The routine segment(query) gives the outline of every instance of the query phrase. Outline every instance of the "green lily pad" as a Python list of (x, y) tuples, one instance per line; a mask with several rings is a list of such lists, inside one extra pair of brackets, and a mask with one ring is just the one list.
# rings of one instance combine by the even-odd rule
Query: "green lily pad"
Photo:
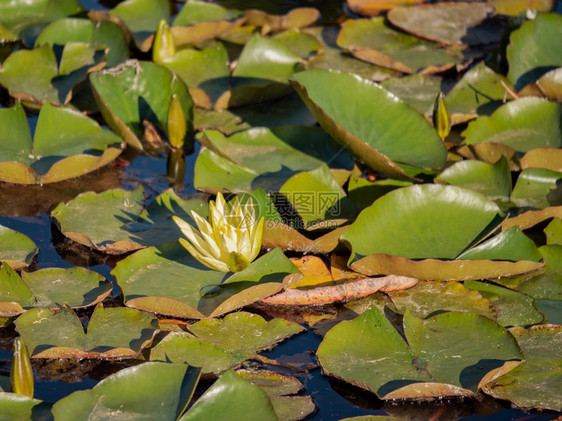
[(509, 65), (508, 77), (518, 91), (528, 84), (534, 82), (547, 72), (554, 68), (562, 66), (562, 53), (557, 44), (552, 40), (559, 39), (562, 34), (562, 16), (553, 13), (537, 14), (536, 19), (525, 22), (520, 28), (512, 32), (510, 38), (510, 43), (507, 47), (507, 58)]
[(191, 334), (170, 333), (155, 347), (151, 350), (150, 359), (175, 362), (182, 362), (192, 366), (202, 367), (204, 373), (212, 372), (218, 374), (227, 370), (254, 356), (261, 350), (271, 348), (277, 343), (295, 334), (302, 332), (304, 328), (295, 323), (289, 322), (282, 319), (275, 319), (268, 321), (257, 315), (244, 312), (238, 312), (228, 315), (221, 319), (200, 320), (187, 328)]
[[(352, 321), (341, 322), (327, 333), (317, 351), (317, 356), (325, 372), (373, 392), (383, 399), (402, 398), (418, 399), (431, 396), (433, 388), (440, 387), (442, 393), (469, 396), (476, 392), (480, 379), (489, 371), (512, 359), (519, 359), (523, 357), (514, 339), (506, 330), (490, 319), (476, 314), (451, 312), (436, 315), (425, 320), (417, 319), (407, 311), (404, 317), (404, 332), (407, 343), (391, 324), (375, 306)], [(350, 349), (349, 343), (355, 343), (354, 347)]]
[(397, 7), (390, 10), (388, 14), (389, 21), (395, 26), (414, 35), (444, 44), (484, 44), (498, 42), (502, 34), (501, 27), (495, 23), (485, 20), (494, 15), (494, 7), (489, 4), (482, 3), (466, 2), (450, 3), (446, 2), (436, 4), (422, 5), (410, 7)]
[(441, 88), (441, 80), (436, 77), (421, 74), (419, 75), (411, 75), (400, 78), (391, 78), (383, 80), (379, 85), (394, 94), (422, 114), (426, 114), (432, 107)]
[(158, 326), (157, 320), (148, 314), (137, 310), (119, 307), (105, 309), (101, 304), (96, 307), (89, 321), (86, 334), (78, 316), (66, 305), (56, 312), (45, 308), (34, 308), (19, 316), (15, 323), (18, 332), (27, 346), (32, 357), (37, 358), (129, 358), (138, 356), (142, 349), (149, 344)]
[(370, 181), (364, 178), (359, 177), (355, 174), (352, 174), (349, 179), (347, 191), (350, 199), (358, 210), (361, 210), (371, 205), (376, 200), (391, 191), (402, 187), (406, 187), (412, 185), (412, 183), (408, 181), (404, 181), (389, 179)]
[(59, 104), (67, 104), (72, 99), (75, 88), (79, 89), (80, 83), (86, 80), (89, 71), (105, 66), (105, 47), (98, 43), (69, 41), (63, 47), (59, 63), (50, 45), (43, 45), (32, 50), (19, 50), (10, 55), (5, 61), (3, 68), (0, 68), (0, 83), (7, 87), (11, 96), (21, 100), (31, 108), (39, 108), (42, 103), (49, 102)]
[(112, 284), (101, 275), (83, 268), (71, 268), (67, 269), (55, 268), (42, 269), (32, 272), (22, 272), (21, 279), (9, 266), (2, 264), (0, 268), (0, 316), (12, 317), (23, 312), (27, 309), (34, 307), (41, 307), (56, 308), (63, 304), (74, 308), (90, 306), (99, 303), (111, 293)]
[(448, 53), (446, 49), (437, 44), (421, 40), (414, 36), (395, 30), (381, 17), (376, 18), (348, 20), (342, 24), (342, 29), (337, 40), (339, 46), (350, 50), (355, 57), (368, 62), (393, 69), (403, 73), (413, 73), (424, 70), (430, 71), (449, 67), (461, 63), (462, 59), (457, 56)]
[(0, 226), (0, 261), (7, 264), (14, 269), (20, 269), (29, 265), (39, 250), (33, 241), (25, 235), (21, 233), (1, 225)]
[(127, 368), (111, 375), (101, 381), (91, 389), (77, 391), (60, 400), (53, 405), (52, 412), (57, 420), (66, 421), (96, 417), (100, 419), (105, 419), (118, 417), (122, 419), (142, 419), (177, 420), (186, 408), (191, 398), (200, 376), (200, 370), (183, 364), (172, 364), (157, 362), (148, 362), (136, 366)]
[(298, 172), (315, 169), (328, 162), (331, 168), (353, 169), (353, 159), (348, 152), (338, 154), (339, 148), (336, 142), (321, 129), (298, 126), (287, 126), (272, 129), (262, 128), (253, 128), (227, 137), (218, 131), (212, 130), (204, 131), (198, 140), (209, 148), (202, 151), (198, 157), (195, 166), (194, 186), (198, 189), (209, 191), (225, 190), (236, 191), (249, 191), (259, 188), (276, 192), (285, 181)]
[(186, 84), (190, 88), (190, 92), (196, 104), (201, 107), (207, 108), (211, 108), (222, 94), (229, 89), (230, 71), (228, 64), (228, 54), (222, 43), (218, 42), (215, 45), (199, 50), (198, 49), (186, 48), (180, 50), (173, 56), (166, 59), (161, 64), (175, 72)]
[(496, 218), (502, 214), (495, 204), (479, 194), (458, 187), (433, 185), (412, 186), (394, 190), (377, 200), (372, 205), (361, 212), (356, 220), (341, 238), (348, 242), (353, 250), (350, 262), (371, 254), (378, 253), (407, 257), (412, 259), (435, 258), (452, 259), (456, 257), (481, 235), (486, 233)]
[(499, 286), (476, 281), (466, 281), (463, 285), (467, 288), (477, 291), (492, 302), (497, 311), (497, 322), (504, 327), (513, 326), (527, 326), (543, 322), (543, 315), (537, 311), (533, 304), (534, 300), (530, 297), (524, 294)]
[(4, 62), (0, 72), (0, 84), (6, 86), (12, 96), (25, 96), (28, 100), (38, 103), (45, 101), (59, 102), (59, 98), (58, 91), (52, 86), (51, 81), (58, 73), (56, 58), (52, 49), (48, 45), (31, 50), (20, 50), (10, 55)]
[[(193, 101), (184, 82), (178, 78), (168, 69), (155, 63), (130, 60), (118, 67), (90, 74), (90, 81), (96, 102), (106, 122), (117, 133), (133, 148), (142, 150), (143, 121), (148, 121), (167, 133), (168, 108), (172, 95), (176, 93), (188, 126), (188, 131), (193, 130)], [(128, 0), (120, 5), (132, 1)]]
[(240, 378), (232, 371), (228, 371), (221, 376), (190, 408), (178, 421), (192, 421), (214, 419), (232, 419), (244, 414), (244, 419), (254, 421), (278, 420), (274, 409), (267, 395), (263, 390), (247, 381)]
[(282, 44), (297, 56), (306, 60), (316, 53), (321, 49), (321, 45), (317, 38), (310, 34), (301, 32), (300, 30), (294, 29), (281, 32), (273, 36), (272, 39), (278, 43)]
[(547, 244), (550, 245), (555, 244), (562, 245), (562, 219), (554, 218), (547, 226), (544, 230), (545, 234), (547, 238)]
[(279, 420), (295, 420), (302, 419), (313, 413), (316, 407), (310, 396), (285, 396), (296, 393), (303, 388), (302, 383), (293, 377), (266, 370), (253, 371), (245, 370), (235, 370), (236, 375), (261, 388), (269, 397)]
[(9, 393), (0, 391), (0, 406), (2, 409), (2, 413), (0, 417), (3, 421), (17, 420), (50, 420), (51, 417), (49, 405), (40, 400), (14, 393)]
[(93, 120), (73, 110), (55, 107), (47, 103), (41, 107), (34, 137), (32, 141), (23, 107), (18, 103), (14, 107), (0, 110), (0, 176), (0, 181), (22, 184), (41, 184), (57, 182), (82, 175), (100, 168), (115, 159), (122, 151), (121, 139), (113, 133), (103, 129)]
[(513, 227), (471, 248), (458, 256), (458, 259), (465, 260), (476, 260), (481, 259), (488, 260), (519, 261), (523, 260), (539, 262), (542, 257), (533, 241), (523, 233), (519, 227)]
[(313, 36), (321, 43), (321, 52), (312, 58), (309, 62), (307, 68), (310, 70), (315, 69), (336, 70), (356, 74), (365, 79), (376, 81), (381, 81), (389, 78), (397, 73), (397, 71), (361, 60), (349, 55), (347, 51), (338, 47), (336, 42), (339, 32), (339, 28), (327, 26), (319, 27), (306, 28), (302, 31)]
[(526, 294), (537, 300), (553, 300), (562, 301), (562, 245), (548, 245), (538, 248), (545, 262), (544, 272), (521, 283), (517, 288), (517, 290)]
[(87, 19), (71, 18), (60, 19), (46, 26), (39, 35), (35, 43), (36, 47), (47, 43), (51, 46), (63, 46), (70, 41), (74, 42), (89, 43), (98, 43), (103, 46), (109, 48), (107, 55), (107, 65), (111, 67), (115, 66), (124, 61), (129, 57), (128, 44), (126, 36), (120, 26), (112, 22), (106, 21), (95, 23)]
[(283, 184), (279, 190), (280, 194), (284, 195), (296, 210), (300, 219), (304, 224), (303, 228), (310, 229), (317, 225), (331, 225), (329, 224), (340, 225), (355, 217), (355, 210), (351, 202), (326, 165), (324, 165), (314, 170), (301, 172), (294, 175)]
[(315, 126), (316, 120), (312, 114), (297, 94), (293, 94), (264, 104), (255, 104), (223, 111), (207, 110), (199, 108), (195, 108), (194, 113), (194, 126), (199, 130), (215, 129), (227, 135), (255, 127), (267, 127), (271, 129), (283, 126), (292, 125)]
[[(395, 161), (419, 168), (440, 168), (444, 164), (446, 157), (446, 150), (436, 132), (421, 115), (387, 91), (377, 85), (350, 74), (339, 72), (320, 70), (312, 70), (293, 75), (292, 84), (326, 131), (343, 145), (350, 149), (355, 156), (375, 169), (400, 178), (408, 178)], [(401, 121), (400, 125), (394, 124), (397, 120)], [(347, 107), (340, 107), (343, 102)]]
[(503, 84), (512, 90), (512, 85), (506, 77), (495, 72), (481, 62), (465, 73), (462, 78), (458, 81), (447, 95), (446, 100), (451, 115), (452, 123), (455, 124), (466, 121), (481, 115), (490, 115), (499, 107), (503, 104), (506, 98), (511, 98), (507, 92)]
[(482, 116), (470, 122), (466, 130), (462, 132), (465, 144), (470, 145), (486, 142), (500, 143), (511, 147), (519, 152), (525, 152), (537, 148), (554, 148), (562, 146), (562, 107), (558, 104), (537, 98), (523, 98), (510, 102), (500, 107), (490, 116)]
[(174, 317), (197, 319), (208, 317), (215, 317), (237, 309), (278, 292), (283, 288), (283, 279), (288, 275), (299, 272), (295, 266), (285, 257), (280, 249), (275, 249), (250, 264), (245, 270), (233, 274), (211, 270), (194, 259), (179, 243), (175, 242), (141, 250), (119, 262), (112, 273), (123, 293), (126, 306), (147, 310)]
[(266, 370), (253, 371), (244, 369), (235, 370), (236, 375), (258, 386), (267, 393), (269, 397), (289, 395), (297, 393), (303, 389), (303, 385), (297, 378), (272, 371)]
[[(174, 215), (191, 222), (190, 212), (194, 211), (205, 218), (207, 214), (207, 205), (200, 199), (185, 200), (180, 198), (171, 190), (167, 190), (156, 198), (152, 203), (145, 207), (144, 202), (144, 190), (140, 185), (135, 191), (129, 191), (118, 189), (108, 190), (102, 193), (88, 192), (79, 195), (67, 203), (61, 203), (51, 212), (51, 216), (55, 219), (62, 233), (73, 240), (79, 243), (106, 253), (115, 254), (120, 254), (153, 245), (165, 243), (181, 237), (181, 231), (171, 218)], [(89, 220), (90, 224), (84, 225), (83, 220)]]
[(110, 12), (111, 15), (116, 16), (122, 20), (130, 31), (138, 48), (142, 51), (148, 51), (151, 44), (145, 42), (157, 29), (160, 20), (164, 20), (168, 21), (170, 17), (170, 6), (167, 0), (125, 0), (113, 8)]
[(243, 48), (235, 68), (232, 73), (232, 77), (230, 81), (231, 89), (223, 94), (217, 101), (216, 108), (223, 109), (275, 99), (293, 92), (288, 83), (289, 77), (302, 69), (301, 59), (282, 44), (268, 38), (254, 35)]
[(525, 361), (506, 373), (494, 379), (483, 386), (482, 391), (496, 398), (509, 400), (519, 407), (523, 407), (554, 410), (559, 411), (562, 406), (562, 400), (558, 392), (562, 386), (562, 379), (558, 354), (561, 345), (562, 327), (554, 325), (539, 325), (525, 329), (520, 327), (509, 330), (515, 337), (525, 357)]
[(511, 201), (520, 207), (532, 207), (542, 209), (551, 206), (557, 206), (562, 205), (562, 172), (553, 171), (539, 168), (529, 168), (520, 173), (511, 195)]
[(48, 23), (61, 18), (81, 13), (84, 9), (77, 0), (62, 0), (54, 2), (50, 0), (32, 0), (28, 1), (18, 1), (2, 2), (0, 5), (0, 24), (10, 31), (22, 38), (34, 37), (39, 33), (42, 27)]
[(434, 180), (441, 181), (475, 191), (486, 196), (492, 200), (502, 200), (507, 201), (511, 192), (511, 173), (507, 160), (502, 156), (495, 165), (476, 160), (465, 160), (457, 162), (452, 165), (439, 174)]
[(242, 13), (236, 10), (225, 8), (218, 4), (210, 3), (198, 0), (188, 0), (181, 9), (175, 19), (171, 28), (173, 38), (175, 46), (182, 46), (190, 44), (197, 44), (228, 33), (241, 26), (246, 20)]
[(538, 80), (536, 84), (540, 91), (548, 98), (555, 101), (562, 102), (562, 66), (546, 73), (542, 76)]
[(399, 313), (404, 314), (407, 310), (414, 316), (423, 319), (439, 312), (450, 311), (454, 311), (478, 314), (493, 320), (497, 320), (497, 313), (490, 300), (484, 297), (478, 292), (467, 288), (460, 283), (456, 282), (422, 281), (413, 287), (402, 291), (390, 292), (388, 294)]

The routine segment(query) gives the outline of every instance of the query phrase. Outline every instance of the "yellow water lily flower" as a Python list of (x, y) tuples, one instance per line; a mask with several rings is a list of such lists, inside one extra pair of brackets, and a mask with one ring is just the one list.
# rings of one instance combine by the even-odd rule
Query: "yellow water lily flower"
[(225, 272), (238, 272), (246, 268), (258, 255), (261, 247), (264, 219), (256, 220), (256, 211), (251, 197), (243, 207), (237, 197), (228, 205), (222, 194), (218, 193), (216, 202), (211, 201), (209, 205), (209, 222), (192, 210), (191, 215), (197, 226), (198, 230), (185, 221), (175, 215), (173, 219), (187, 239), (179, 238), (180, 242), (194, 258), (209, 268)]

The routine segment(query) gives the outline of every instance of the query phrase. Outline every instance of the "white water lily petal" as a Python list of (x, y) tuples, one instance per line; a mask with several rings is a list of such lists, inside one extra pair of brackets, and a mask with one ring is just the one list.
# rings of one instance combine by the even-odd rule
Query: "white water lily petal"
[(211, 269), (227, 272), (228, 268), (227, 264), (219, 260), (206, 255), (201, 254), (197, 248), (193, 247), (193, 245), (184, 239), (180, 237), (179, 241), (182, 246), (198, 261)]
[(193, 211), (192, 216), (198, 230), (186, 222), (175, 216), (173, 218), (187, 239), (180, 239), (180, 243), (186, 248), (191, 255), (203, 264), (213, 269), (223, 271), (239, 271), (244, 269), (256, 258), (260, 251), (263, 231), (264, 217), (256, 224), (256, 210), (251, 199), (243, 206), (237, 197), (227, 204), (222, 194), (218, 192), (215, 202), (209, 202), (209, 222)]
[(182, 232), (186, 237), (189, 242), (202, 253), (210, 256), (216, 258), (220, 258), (220, 251), (216, 245), (213, 241), (209, 242), (205, 237), (201, 236), (200, 232), (195, 230), (191, 225), (179, 218), (174, 216), (174, 221), (180, 228)]

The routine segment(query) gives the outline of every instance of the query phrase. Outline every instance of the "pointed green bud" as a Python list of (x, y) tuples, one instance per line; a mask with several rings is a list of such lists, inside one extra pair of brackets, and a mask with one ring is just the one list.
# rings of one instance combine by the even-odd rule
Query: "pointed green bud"
[(167, 164), (167, 176), (170, 182), (170, 187), (178, 186), (182, 185), (185, 172), (185, 159), (184, 150), (177, 148), (173, 148), (170, 152), (168, 157)]
[(451, 120), (449, 110), (442, 92), (439, 92), (434, 105), (433, 114), (433, 124), (439, 136), (442, 140), (447, 137), (450, 131), (451, 127)]
[(176, 94), (173, 94), (170, 101), (168, 112), (168, 135), (170, 144), (175, 148), (180, 148), (183, 146), (185, 137), (187, 132), (187, 122), (182, 107)]
[(34, 391), (34, 382), (32, 369), (29, 355), (26, 346), (20, 337), (16, 337), (14, 340), (14, 350), (10, 375), (11, 388), (13, 393), (33, 397)]
[(154, 38), (152, 49), (152, 58), (155, 63), (161, 63), (175, 54), (175, 47), (172, 36), (169, 26), (165, 20), (161, 20)]

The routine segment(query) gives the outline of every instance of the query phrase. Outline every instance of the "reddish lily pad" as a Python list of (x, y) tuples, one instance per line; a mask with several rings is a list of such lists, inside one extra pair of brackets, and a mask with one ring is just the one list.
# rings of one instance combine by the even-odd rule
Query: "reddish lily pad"
[(446, 2), (410, 7), (396, 7), (389, 11), (388, 18), (393, 25), (417, 36), (445, 44), (481, 44), (499, 42), (502, 33), (501, 26), (485, 20), (494, 14), (494, 7), (486, 3), (463, 2)]
[(370, 19), (348, 20), (342, 24), (342, 29), (338, 37), (337, 42), (340, 47), (348, 49), (358, 58), (374, 64), (390, 68), (403, 73), (412, 73), (423, 71), (441, 70), (462, 62), (462, 58), (448, 53), (448, 51), (437, 44), (421, 40), (414, 36), (397, 31), (388, 25), (383, 17)]
[(423, 2), (425, 0), (347, 0), (347, 4), (351, 11), (363, 15), (371, 16), (376, 15), (383, 11), (391, 9), (397, 6), (405, 6), (418, 4)]

